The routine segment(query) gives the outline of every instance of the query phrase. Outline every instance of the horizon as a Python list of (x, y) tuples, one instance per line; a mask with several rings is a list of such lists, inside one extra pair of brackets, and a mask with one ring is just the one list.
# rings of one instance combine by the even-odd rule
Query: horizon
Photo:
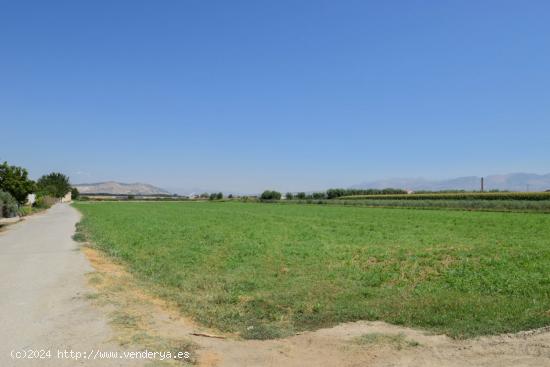
[[(435, 179), (423, 177), (391, 177), (372, 180), (349, 185), (344, 185), (329, 187), (319, 190), (303, 190), (289, 191), (294, 193), (301, 192), (311, 193), (316, 191), (323, 192), (330, 189), (336, 189), (340, 188), (345, 189), (357, 188), (368, 189), (381, 189), (385, 188), (390, 189), (402, 189), (406, 190), (411, 189), (410, 185), (391, 185), (382, 187), (379, 183), (390, 181), (421, 181), (420, 186), (423, 183), (427, 185), (434, 184), (438, 184), (447, 181), (476, 178), (478, 180), (482, 178), (485, 179), (487, 190), (510, 190), (506, 188), (507, 183), (501, 183), (501, 187), (493, 183), (493, 187), (487, 185), (489, 179), (519, 175), (539, 176), (541, 177), (550, 176), (550, 173), (514, 172), (505, 174), (503, 173), (485, 176), (472, 176), (448, 177), (444, 179)], [(111, 183), (125, 185), (145, 185), (166, 191), (170, 194), (184, 195), (217, 192), (222, 192), (225, 194), (250, 195), (256, 195), (261, 193), (265, 189), (272, 190), (277, 188), (271, 187), (265, 188), (256, 192), (236, 191), (229, 191), (218, 188), (209, 189), (196, 187), (194, 188), (179, 188), (158, 186), (145, 182), (122, 182), (111, 180), (107, 180), (109, 181), (73, 183), (76, 186), (107, 184)], [(526, 186), (526, 190), (521, 191), (543, 191), (550, 190), (550, 184), (532, 187), (532, 184), (516, 184), (516, 186)], [(443, 190), (471, 190), (463, 187), (440, 189)], [(424, 189), (415, 189), (419, 191)]]
[(550, 2), (534, 1), (527, 4), (512, 1), (448, 4), (430, 0), (421, 6), (407, 2), (371, 3), (348, 1), (335, 3), (314, 1), (263, 3), (249, 1), (201, 3), (122, 1), (116, 3), (100, 2), (88, 3), (6, 3), (0, 18), (5, 57), (0, 58), (0, 119), (3, 139), (0, 152), (0, 160), (27, 168), (34, 179), (53, 170), (67, 174), (74, 184), (105, 181), (143, 182), (169, 190), (199, 188), (211, 191), (258, 192), (270, 188), (284, 192), (317, 191), (391, 178), (424, 178), (430, 180), (520, 172), (548, 172), (550, 72), (549, 21)]

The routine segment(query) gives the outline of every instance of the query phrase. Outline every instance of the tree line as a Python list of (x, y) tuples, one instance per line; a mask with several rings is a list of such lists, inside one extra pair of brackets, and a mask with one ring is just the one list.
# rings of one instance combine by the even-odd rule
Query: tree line
[(399, 189), (388, 188), (384, 189), (352, 189), (336, 188), (332, 188), (325, 191), (309, 193), (301, 192), (296, 193), (288, 192), (285, 194), (285, 198), (289, 200), (330, 199), (334, 199), (342, 196), (357, 195), (376, 195), (399, 194), (407, 194), (407, 191)]
[[(359, 195), (378, 195), (401, 194), (407, 194), (407, 191), (399, 189), (390, 188), (380, 189), (354, 189), (332, 188), (325, 191), (315, 192), (310, 193), (302, 192), (292, 193), (294, 192), (288, 192), (283, 196), (287, 200), (309, 200), (313, 199), (317, 200), (326, 199), (335, 199), (342, 196)], [(263, 201), (268, 201), (279, 200), (283, 197), (281, 193), (273, 190), (265, 190), (259, 198)]]
[[(358, 195), (379, 195), (402, 194), (407, 194), (407, 191), (399, 189), (390, 188), (382, 189), (351, 189), (335, 188), (324, 191), (310, 193), (302, 192), (292, 193), (294, 192), (288, 192), (284, 195), (280, 192), (273, 190), (264, 190), (258, 198), (262, 201), (275, 201), (280, 200), (283, 198), (287, 200), (308, 200), (335, 199), (343, 196)], [(220, 200), (224, 198), (222, 191), (217, 193), (204, 193), (199, 196), (200, 199)], [(250, 198), (247, 195), (242, 197), (238, 197), (242, 200)], [(229, 194), (226, 198), (232, 199), (233, 195)]]

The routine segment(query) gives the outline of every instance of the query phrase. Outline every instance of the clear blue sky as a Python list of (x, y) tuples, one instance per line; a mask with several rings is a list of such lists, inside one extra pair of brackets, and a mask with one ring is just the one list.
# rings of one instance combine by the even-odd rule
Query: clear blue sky
[(0, 159), (29, 168), (33, 178), (53, 170), (66, 172), (74, 183), (110, 180), (147, 182), (171, 189), (199, 188), (245, 192), (272, 188), (282, 190), (314, 190), (388, 177), (421, 177), (433, 178), (515, 172), (550, 173), (550, 1), (126, 1), (2, 1), (0, 11)]

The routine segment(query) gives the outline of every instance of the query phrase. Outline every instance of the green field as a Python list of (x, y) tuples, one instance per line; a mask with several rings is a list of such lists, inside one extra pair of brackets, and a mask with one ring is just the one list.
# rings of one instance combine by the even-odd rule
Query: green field
[(434, 200), (429, 199), (415, 200), (391, 199), (380, 199), (382, 200), (368, 199), (351, 200), (335, 199), (330, 200), (324, 199), (317, 200), (311, 199), (309, 200), (293, 200), (281, 201), (281, 203), (288, 204), (312, 204), (335, 205), (357, 206), (368, 207), (386, 207), (436, 209), (473, 210), (480, 211), (529, 212), (550, 213), (550, 200), (466, 200), (444, 200), (440, 199)]
[(290, 205), (226, 202), (141, 203), (137, 202), (75, 203), (84, 216), (80, 231), (100, 248), (121, 261), (153, 291), (177, 303), (183, 313), (206, 325), (238, 333), (247, 338), (270, 338), (355, 320), (383, 320), (391, 323), (430, 329), (459, 338), (529, 329), (550, 324), (550, 214), (535, 214), (347, 207), (326, 205)]

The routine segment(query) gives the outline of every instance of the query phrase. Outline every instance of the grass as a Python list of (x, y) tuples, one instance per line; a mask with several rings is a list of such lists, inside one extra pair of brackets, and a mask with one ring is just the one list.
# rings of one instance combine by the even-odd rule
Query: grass
[[(172, 324), (176, 325), (182, 321), (161, 301), (142, 292), (141, 284), (136, 278), (130, 275), (119, 265), (115, 264), (98, 251), (86, 245), (83, 249), (95, 270), (86, 274), (89, 284), (95, 292), (84, 294), (84, 298), (108, 312), (110, 324), (114, 332), (112, 340), (124, 348), (130, 347), (157, 352), (169, 352), (176, 358), (161, 360), (151, 361), (150, 366), (180, 366), (184, 363), (195, 364), (196, 360), (195, 352), (197, 348), (189, 339), (187, 333), (179, 330), (175, 332), (171, 329)], [(169, 315), (171, 325), (167, 327), (164, 322), (166, 315)], [(164, 314), (159, 320), (155, 317), (160, 312)], [(186, 357), (184, 352), (188, 353)]]
[(185, 314), (208, 326), (231, 332), (238, 332), (245, 338), (265, 339), (285, 336), (299, 331), (331, 326), (341, 322), (365, 319), (428, 329), (458, 338), (523, 330), (550, 325), (550, 215), (536, 214), (369, 208), (314, 205), (279, 205), (230, 202), (224, 203), (189, 202), (173, 203), (90, 202), (74, 204), (84, 215), (79, 231), (108, 254), (125, 263), (131, 272), (146, 282), (155, 293), (176, 303)]
[(370, 333), (364, 334), (358, 337), (354, 338), (354, 343), (361, 345), (378, 345), (382, 344), (391, 346), (398, 350), (400, 350), (406, 347), (416, 347), (420, 345), (419, 343), (413, 340), (407, 339), (405, 335), (401, 333), (395, 334), (378, 333), (374, 332), (375, 333)]

